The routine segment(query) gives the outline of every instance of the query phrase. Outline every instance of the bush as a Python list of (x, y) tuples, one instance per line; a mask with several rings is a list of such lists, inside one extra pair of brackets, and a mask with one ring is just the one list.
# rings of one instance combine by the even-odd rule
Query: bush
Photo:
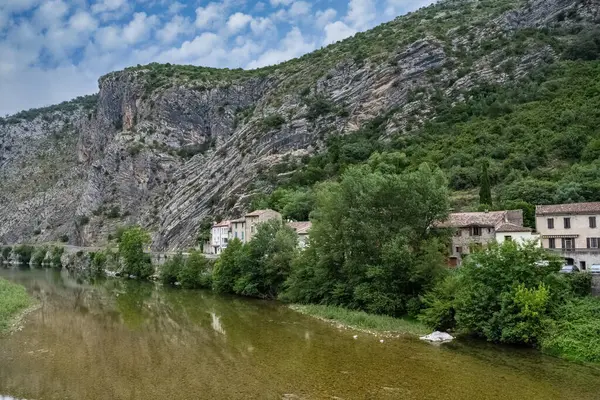
[(281, 115), (277, 114), (273, 114), (264, 118), (262, 121), (262, 126), (263, 130), (267, 130), (277, 129), (281, 127), (285, 122), (285, 120)]
[(198, 251), (193, 251), (185, 261), (177, 276), (178, 280), (183, 288), (189, 289), (210, 288), (212, 282), (211, 277), (210, 262), (203, 254)]
[(555, 322), (551, 324), (541, 341), (541, 347), (543, 352), (573, 361), (584, 362), (600, 362), (600, 299), (589, 297), (570, 301), (558, 309)]
[(91, 273), (94, 275), (105, 275), (105, 270), (107, 263), (108, 258), (106, 253), (102, 252), (90, 252), (90, 257)]
[(12, 252), (12, 247), (10, 246), (4, 246), (6, 247), (2, 247), (0, 254), (0, 255), (4, 261), (8, 261)]
[(70, 240), (69, 239), (68, 235), (64, 234), (59, 237), (61, 238), (59, 238), (61, 242), (66, 243)]
[(20, 263), (25, 264), (29, 264), (34, 251), (35, 250), (33, 246), (27, 245), (20, 245), (14, 248), (14, 252), (17, 256)]
[(455, 319), (456, 307), (456, 303), (455, 299), (459, 286), (459, 274), (452, 273), (444, 279), (440, 281), (428, 292), (423, 296), (422, 301), (424, 308), (418, 318), (423, 323), (435, 330), (443, 331), (454, 330), (456, 323)]
[(152, 265), (150, 256), (144, 253), (144, 247), (151, 242), (150, 235), (140, 227), (136, 227), (127, 228), (122, 234), (119, 244), (119, 256), (123, 259), (124, 263), (123, 273), (127, 276), (134, 276), (141, 279), (147, 279), (153, 274), (154, 270)]
[(40, 267), (42, 264), (45, 258), (48, 251), (49, 250), (45, 247), (40, 247), (36, 248), (32, 255), (31, 262), (32, 266), (36, 267)]
[(173, 257), (169, 259), (161, 266), (160, 271), (160, 280), (163, 284), (174, 285), (178, 281), (178, 277), (180, 272), (183, 267), (184, 261), (183, 256), (180, 252)]
[(64, 248), (59, 246), (54, 246), (50, 251), (50, 265), (54, 268), (62, 268), (62, 263), (61, 258), (64, 252)]

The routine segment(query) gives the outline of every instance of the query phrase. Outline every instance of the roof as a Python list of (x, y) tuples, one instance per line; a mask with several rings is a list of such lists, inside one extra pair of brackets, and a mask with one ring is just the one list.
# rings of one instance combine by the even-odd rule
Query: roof
[(496, 232), (532, 232), (532, 229), (527, 227), (520, 226), (512, 223), (504, 223), (496, 229)]
[(231, 221), (227, 220), (225, 220), (218, 223), (213, 224), (213, 228), (222, 227), (229, 227)]
[(476, 212), (454, 213), (450, 214), (447, 220), (438, 224), (438, 227), (456, 228), (474, 226), (495, 227), (505, 222), (507, 218), (507, 211), (493, 211), (491, 212)]
[(540, 205), (536, 206), (536, 215), (566, 214), (591, 214), (600, 213), (600, 202), (590, 202), (588, 203), (572, 203), (568, 204), (548, 205)]
[(246, 214), (246, 217), (258, 217), (266, 213), (275, 213), (277, 212), (271, 209), (265, 209), (263, 210), (256, 210), (252, 212)]
[(232, 220), (229, 222), (234, 223), (241, 223), (245, 222), (245, 218), (239, 218), (237, 219)]
[(308, 232), (312, 226), (312, 222), (308, 221), (301, 221), (299, 222), (288, 222), (287, 225), (294, 229), (299, 235), (306, 234), (308, 234)]

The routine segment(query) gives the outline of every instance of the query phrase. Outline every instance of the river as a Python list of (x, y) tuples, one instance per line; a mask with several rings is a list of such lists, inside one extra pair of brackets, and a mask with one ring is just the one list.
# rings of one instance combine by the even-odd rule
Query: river
[(600, 399), (600, 368), (579, 365), (544, 356), (530, 349), (502, 347), (478, 342), (434, 346), (410, 337), (380, 341), (374, 337), (345, 330), (297, 313), (278, 303), (216, 295), (208, 291), (185, 291), (118, 279), (103, 280), (92, 284), (72, 279), (65, 271), (0, 269), (0, 276), (24, 285), (40, 301), (40, 307), (26, 317), (22, 331), (0, 337), (0, 398), (39, 399), (441, 399)]

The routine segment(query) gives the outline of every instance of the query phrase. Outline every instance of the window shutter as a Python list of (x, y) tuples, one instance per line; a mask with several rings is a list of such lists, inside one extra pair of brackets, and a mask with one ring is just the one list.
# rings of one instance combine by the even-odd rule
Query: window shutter
[(590, 244), (590, 238), (588, 238), (586, 239), (587, 243), (587, 248), (589, 249), (591, 247)]
[(565, 246), (565, 240), (563, 237), (561, 240), (562, 246), (561, 246), (564, 250)]

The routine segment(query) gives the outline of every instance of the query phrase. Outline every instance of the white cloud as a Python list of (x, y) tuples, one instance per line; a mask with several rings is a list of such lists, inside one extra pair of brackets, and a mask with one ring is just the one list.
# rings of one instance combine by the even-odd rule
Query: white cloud
[(122, 30), (115, 26), (107, 26), (101, 28), (96, 32), (95, 39), (96, 43), (100, 45), (102, 49), (107, 50), (112, 50), (126, 46), (121, 36)]
[(178, 15), (175, 15), (171, 20), (164, 25), (161, 29), (157, 31), (156, 35), (159, 40), (163, 43), (171, 43), (177, 39), (180, 36), (193, 32), (193, 27), (189, 19)]
[(265, 10), (266, 9), (266, 5), (264, 2), (260, 1), (254, 5), (254, 11), (257, 12), (261, 12)]
[(177, 14), (187, 7), (186, 5), (180, 2), (176, 1), (177, 2), (174, 2), (169, 5), (168, 12), (171, 14)]
[(249, 15), (240, 12), (231, 15), (228, 19), (227, 23), (227, 27), (230, 32), (234, 34), (246, 28), (253, 18)]
[(52, 0), (45, 2), (35, 11), (34, 18), (35, 23), (38, 28), (44, 28), (55, 25), (61, 22), (64, 16), (68, 13), (69, 9), (68, 5), (61, 0)]
[(132, 44), (145, 40), (149, 37), (150, 33), (156, 24), (158, 23), (158, 19), (155, 15), (148, 17), (144, 11), (139, 13), (135, 13), (134, 17), (130, 23), (123, 28), (123, 38), (127, 43)]
[(356, 30), (348, 26), (342, 21), (335, 21), (337, 22), (327, 24), (324, 29), (325, 33), (325, 37), (322, 44), (326, 45), (331, 44), (344, 39), (353, 35), (357, 33)]
[(429, 5), (436, 1), (430, 0), (386, 0), (386, 8), (385, 13), (387, 16), (394, 17), (408, 13)]
[(296, 27), (293, 27), (280, 42), (278, 48), (268, 50), (262, 54), (255, 60), (249, 63), (247, 67), (252, 69), (270, 65), (273, 65), (309, 52), (315, 49), (315, 43), (306, 40), (300, 30)]
[(29, 10), (38, 5), (42, 0), (2, 0), (1, 7), (5, 10), (9, 12), (21, 12)]
[(190, 41), (186, 41), (178, 48), (174, 48), (164, 52), (159, 57), (159, 62), (185, 63), (189, 63), (206, 56), (215, 49), (221, 47), (221, 39), (216, 34), (209, 32), (205, 32)]
[(220, 5), (216, 3), (210, 3), (205, 7), (198, 7), (196, 10), (196, 17), (195, 24), (197, 28), (204, 29), (208, 29), (212, 28), (215, 23), (223, 18), (224, 8)]
[(91, 9), (93, 13), (100, 13), (116, 11), (128, 7), (127, 0), (102, 0), (93, 5)]
[(287, 6), (291, 4), (293, 0), (270, 0), (270, 4), (274, 7), (283, 6)]
[(374, 24), (376, 17), (375, 0), (351, 0), (348, 7), (348, 13), (346, 17), (347, 24), (353, 28), (359, 30), (370, 28)]
[(250, 26), (252, 32), (256, 35), (261, 35), (268, 31), (271, 33), (276, 34), (276, 27), (274, 23), (267, 17), (258, 17), (260, 18), (255, 18), (251, 21)]
[(315, 23), (318, 28), (322, 28), (324, 27), (335, 18), (337, 14), (336, 10), (330, 8), (323, 11), (317, 11), (315, 15)]
[(72, 15), (69, 21), (69, 26), (77, 32), (90, 32), (96, 30), (98, 23), (95, 18), (88, 13), (84, 11), (80, 11), (73, 15)]
[(311, 4), (305, 1), (295, 1), (290, 8), (288, 12), (291, 17), (295, 18), (309, 14), (311, 10)]

